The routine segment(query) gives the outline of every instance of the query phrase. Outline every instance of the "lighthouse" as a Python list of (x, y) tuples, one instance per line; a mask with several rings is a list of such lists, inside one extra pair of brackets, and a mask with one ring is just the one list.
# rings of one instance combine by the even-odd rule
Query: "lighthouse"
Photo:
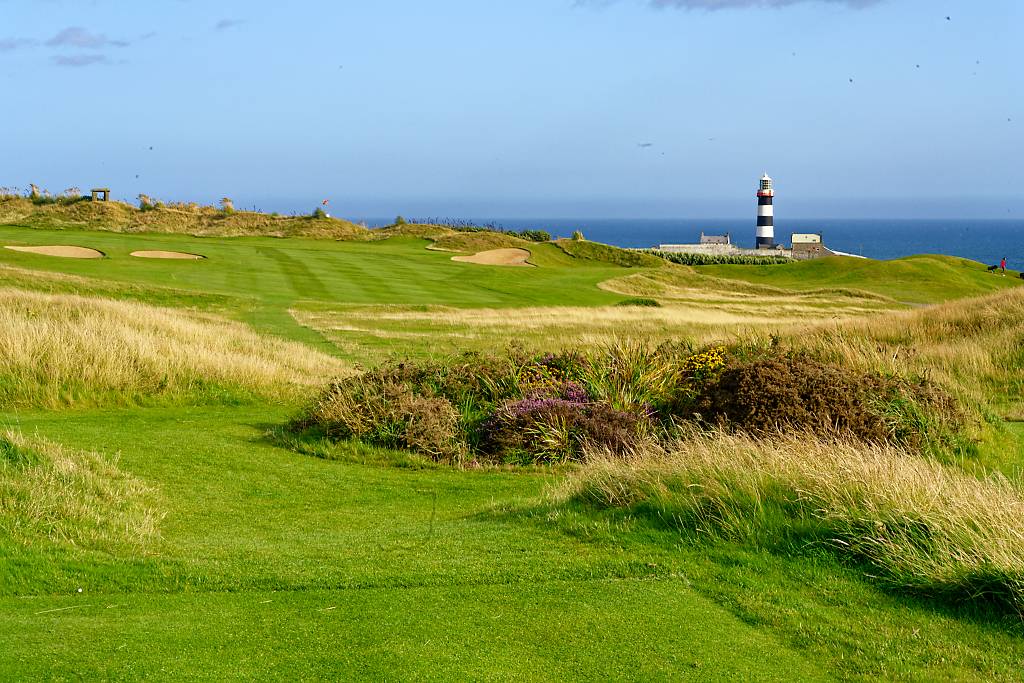
[(773, 199), (774, 193), (772, 179), (765, 173), (760, 180), (760, 185), (757, 193), (758, 203), (756, 230), (756, 248), (761, 249), (767, 249), (774, 248)]

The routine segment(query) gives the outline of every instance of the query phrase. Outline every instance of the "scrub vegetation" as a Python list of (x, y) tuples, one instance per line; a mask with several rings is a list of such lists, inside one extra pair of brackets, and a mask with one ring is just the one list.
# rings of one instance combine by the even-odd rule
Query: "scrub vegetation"
[[(283, 218), (148, 203), (150, 207), (0, 198), (0, 241), (19, 246), (64, 244), (98, 249), (105, 258), (71, 259), (0, 249), (0, 588), (0, 679), (205, 678), (828, 680), (1018, 680), (1023, 656), (1021, 485), (1024, 298), (1017, 279), (991, 277), (981, 265), (937, 256), (878, 263), (838, 257), (805, 264), (688, 266), (585, 241), (531, 242), (512, 235), (406, 223), (374, 232), (324, 218)], [(451, 262), (451, 255), (526, 247), (531, 269)], [(131, 258), (138, 249), (202, 254), (200, 261)]]

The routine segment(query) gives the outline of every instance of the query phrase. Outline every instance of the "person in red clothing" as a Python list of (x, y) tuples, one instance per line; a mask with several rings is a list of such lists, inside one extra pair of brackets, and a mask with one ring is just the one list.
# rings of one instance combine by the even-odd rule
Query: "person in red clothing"
[(1002, 272), (1002, 274), (1005, 278), (1006, 266), (1006, 260), (1005, 255), (1001, 260), (1000, 264), (1000, 268)]

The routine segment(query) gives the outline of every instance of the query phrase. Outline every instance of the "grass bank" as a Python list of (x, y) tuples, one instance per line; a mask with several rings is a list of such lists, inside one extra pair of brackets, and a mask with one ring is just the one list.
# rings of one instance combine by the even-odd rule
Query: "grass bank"
[(88, 406), (157, 401), (235, 400), (257, 397), (273, 399), (300, 394), (308, 387), (344, 372), (344, 367), (338, 360), (296, 343), (259, 335), (243, 324), (207, 314), (192, 313), (138, 303), (64, 294), (46, 294), (5, 288), (0, 291), (0, 404), (7, 408)]

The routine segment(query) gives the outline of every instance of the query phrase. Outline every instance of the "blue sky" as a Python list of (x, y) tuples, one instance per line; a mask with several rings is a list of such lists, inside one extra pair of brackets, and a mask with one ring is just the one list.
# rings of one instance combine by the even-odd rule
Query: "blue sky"
[(51, 187), (110, 185), (117, 197), (134, 198), (140, 191), (159, 198), (210, 201), (229, 195), (239, 206), (306, 211), (328, 197), (336, 214), (526, 217), (725, 217), (749, 215), (757, 178), (765, 169), (776, 178), (780, 204), (793, 217), (1015, 217), (1024, 215), (1020, 176), (1024, 149), (1023, 4), (1017, 0), (604, 0), (265, 2), (0, 0), (0, 109), (6, 129), (0, 139), (0, 185)]

